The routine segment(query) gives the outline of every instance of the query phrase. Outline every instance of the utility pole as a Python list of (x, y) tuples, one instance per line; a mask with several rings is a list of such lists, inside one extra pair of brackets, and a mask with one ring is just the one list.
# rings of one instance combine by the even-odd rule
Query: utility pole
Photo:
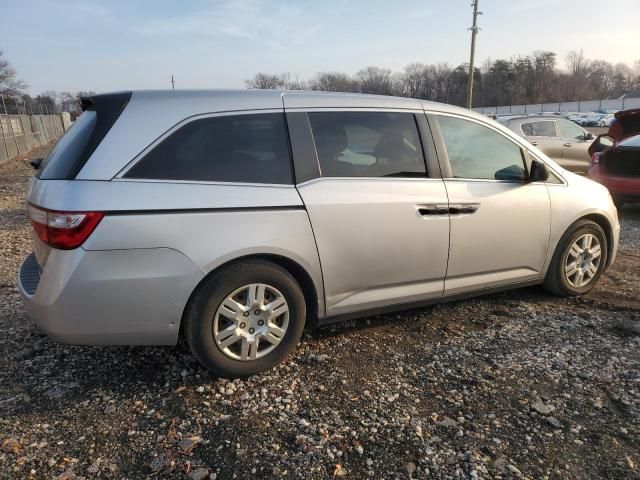
[(171, 79), (172, 89), (175, 89), (175, 83), (173, 74), (172, 73)]
[(472, 32), (471, 43), (470, 56), (468, 80), (466, 100), (466, 107), (471, 110), (472, 106), (473, 82), (474, 74), (474, 66), (475, 48), (476, 36), (479, 29), (477, 25), (477, 16), (483, 13), (478, 11), (478, 4), (479, 0), (473, 0), (472, 6), (473, 8), (473, 25), (469, 28)]

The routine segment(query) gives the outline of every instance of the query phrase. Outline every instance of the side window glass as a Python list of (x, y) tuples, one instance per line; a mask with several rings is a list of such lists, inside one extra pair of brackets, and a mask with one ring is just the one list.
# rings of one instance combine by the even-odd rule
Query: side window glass
[(195, 120), (178, 129), (154, 148), (125, 174), (125, 178), (204, 181), (291, 184), (293, 180), (289, 150), (283, 114), (276, 113), (211, 117)]
[(560, 132), (560, 136), (564, 138), (571, 138), (573, 139), (584, 138), (584, 132), (577, 126), (573, 123), (569, 121), (563, 120), (558, 120), (558, 123)]
[(426, 177), (425, 161), (414, 115), (409, 113), (375, 112), (312, 112), (308, 114), (317, 151), (322, 177)]
[(527, 136), (533, 136), (533, 131), (531, 123), (525, 123), (521, 125), (522, 132)]
[(438, 120), (443, 137), (454, 178), (481, 179), (520, 181), (527, 177), (522, 151), (519, 146), (506, 137), (488, 128), (477, 123), (453, 117), (439, 116)]
[(532, 135), (535, 136), (556, 137), (556, 133), (553, 121), (539, 121), (537, 122), (533, 122), (530, 124), (532, 129)]

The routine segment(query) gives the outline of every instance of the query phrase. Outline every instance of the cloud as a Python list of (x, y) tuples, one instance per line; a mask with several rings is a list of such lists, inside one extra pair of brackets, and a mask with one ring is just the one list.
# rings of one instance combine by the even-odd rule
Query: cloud
[(299, 43), (318, 33), (320, 24), (310, 25), (302, 18), (302, 13), (297, 5), (282, 3), (276, 6), (265, 0), (226, 0), (214, 8), (193, 12), (177, 17), (151, 19), (134, 28), (135, 33), (148, 36), (173, 36), (225, 37), (260, 41), (274, 48), (282, 48), (285, 44)]

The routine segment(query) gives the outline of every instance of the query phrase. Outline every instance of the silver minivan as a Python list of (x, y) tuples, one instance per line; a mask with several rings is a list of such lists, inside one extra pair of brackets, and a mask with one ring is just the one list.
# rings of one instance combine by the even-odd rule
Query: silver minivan
[(451, 106), (412, 99), (349, 94), (247, 90), (243, 91), (148, 91), (105, 94), (83, 99), (84, 112), (39, 167), (27, 190), (28, 209), (33, 226), (33, 253), (26, 258), (19, 273), (19, 287), (31, 317), (40, 329), (59, 341), (81, 344), (173, 345), (183, 335), (196, 357), (217, 375), (241, 378), (268, 369), (284, 359), (298, 342), (306, 323), (314, 326), (537, 283), (562, 296), (587, 293), (615, 258), (620, 228), (612, 201), (605, 187), (564, 170), (515, 133), (478, 114)]

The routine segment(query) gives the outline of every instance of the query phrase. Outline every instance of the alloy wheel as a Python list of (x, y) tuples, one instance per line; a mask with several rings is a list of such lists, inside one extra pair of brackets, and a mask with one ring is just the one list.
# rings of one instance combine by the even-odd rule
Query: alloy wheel
[(588, 285), (595, 277), (598, 273), (601, 261), (601, 247), (600, 242), (596, 236), (590, 233), (587, 233), (577, 238), (568, 251), (565, 262), (565, 277), (568, 283), (576, 288), (582, 288)]

